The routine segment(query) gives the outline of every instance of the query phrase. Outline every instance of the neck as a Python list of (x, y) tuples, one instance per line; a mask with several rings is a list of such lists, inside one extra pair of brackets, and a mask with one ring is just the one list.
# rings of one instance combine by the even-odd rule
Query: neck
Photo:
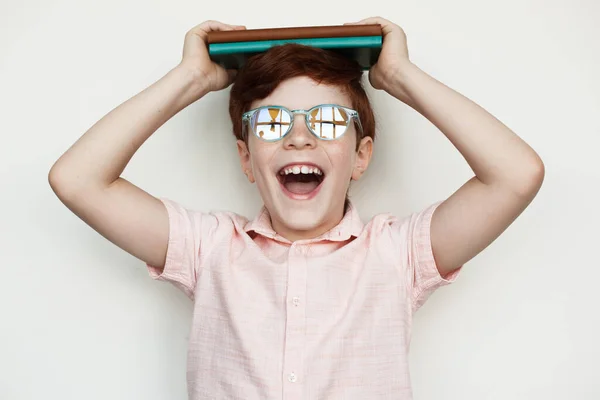
[(303, 230), (298, 230), (288, 226), (280, 221), (277, 220), (271, 216), (271, 224), (275, 232), (280, 236), (292, 242), (300, 240), (307, 240), (316, 238), (326, 233), (338, 225), (343, 218), (349, 207), (349, 201), (346, 200), (342, 209), (334, 214), (332, 213), (330, 218), (329, 218), (321, 224), (311, 229)]

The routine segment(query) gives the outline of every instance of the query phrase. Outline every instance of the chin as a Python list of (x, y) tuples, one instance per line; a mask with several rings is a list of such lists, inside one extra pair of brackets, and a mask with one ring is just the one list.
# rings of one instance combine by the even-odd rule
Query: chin
[(327, 214), (325, 209), (319, 209), (319, 210), (309, 207), (306, 208), (302, 207), (295, 207), (291, 209), (278, 210), (277, 214), (281, 222), (290, 230), (301, 232), (309, 232), (318, 231), (326, 222)]

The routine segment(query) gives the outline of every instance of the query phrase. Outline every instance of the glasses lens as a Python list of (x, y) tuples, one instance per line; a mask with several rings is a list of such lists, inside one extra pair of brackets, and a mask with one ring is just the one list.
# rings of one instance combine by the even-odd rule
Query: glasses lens
[(258, 110), (254, 114), (250, 122), (252, 128), (255, 134), (261, 139), (269, 141), (281, 139), (287, 132), (291, 123), (291, 116), (287, 111), (279, 108), (271, 107), (266, 107)]
[(338, 138), (344, 134), (347, 129), (349, 114), (343, 109), (336, 106), (322, 106), (312, 110), (308, 115), (309, 126), (318, 137), (329, 140)]

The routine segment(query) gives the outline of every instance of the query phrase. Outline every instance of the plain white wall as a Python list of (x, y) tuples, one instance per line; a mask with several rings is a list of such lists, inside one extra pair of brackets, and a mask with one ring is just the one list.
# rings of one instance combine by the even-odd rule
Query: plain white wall
[[(598, 283), (600, 276), (598, 241), (600, 190), (600, 90), (599, 3), (594, 0), (508, 0), (501, 2), (466, 0), (335, 2), (205, 1), (1, 1), (0, 6), (0, 179), (1, 185), (0, 230), (0, 399), (185, 399), (186, 347), (192, 304), (177, 288), (150, 280), (142, 263), (112, 245), (69, 212), (52, 193), (46, 178), (52, 163), (87, 129), (113, 108), (153, 83), (179, 62), (186, 30), (209, 18), (252, 28), (339, 24), (379, 14), (401, 25), (407, 31), (411, 59), (428, 73), (477, 102), (508, 125), (538, 151), (546, 164), (546, 181), (530, 208), (491, 246), (466, 266), (458, 282), (435, 293), (415, 317), (410, 360), (415, 399), (600, 399)], [(227, 110), (228, 90), (208, 95), (171, 119), (140, 149), (126, 170), (124, 176), (154, 195), (166, 196), (200, 210), (227, 209), (252, 217), (261, 204), (256, 188), (247, 183), (240, 171)], [(448, 196), (472, 175), (462, 157), (431, 123), (391, 96), (368, 88), (380, 123), (374, 159), (366, 177), (351, 192), (364, 220), (387, 210), (402, 216)]]

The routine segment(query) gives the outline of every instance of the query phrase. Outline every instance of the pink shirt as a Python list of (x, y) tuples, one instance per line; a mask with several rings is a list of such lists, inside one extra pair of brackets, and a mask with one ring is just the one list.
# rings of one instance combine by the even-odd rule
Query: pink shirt
[(274, 233), (266, 208), (252, 221), (231, 212), (203, 213), (186, 209), (169, 199), (162, 199), (169, 213), (170, 235), (164, 271), (148, 266), (152, 278), (168, 281), (183, 290), (194, 302), (193, 321), (189, 341), (187, 378), (189, 399), (250, 400), (282, 399), (289, 400), (349, 400), (412, 399), (408, 362), (412, 316), (434, 290), (455, 280), (461, 269), (441, 278), (435, 264), (430, 243), (430, 220), (439, 202), (401, 220), (387, 214), (376, 215), (364, 226), (352, 204), (338, 226), (316, 239), (291, 242)]

